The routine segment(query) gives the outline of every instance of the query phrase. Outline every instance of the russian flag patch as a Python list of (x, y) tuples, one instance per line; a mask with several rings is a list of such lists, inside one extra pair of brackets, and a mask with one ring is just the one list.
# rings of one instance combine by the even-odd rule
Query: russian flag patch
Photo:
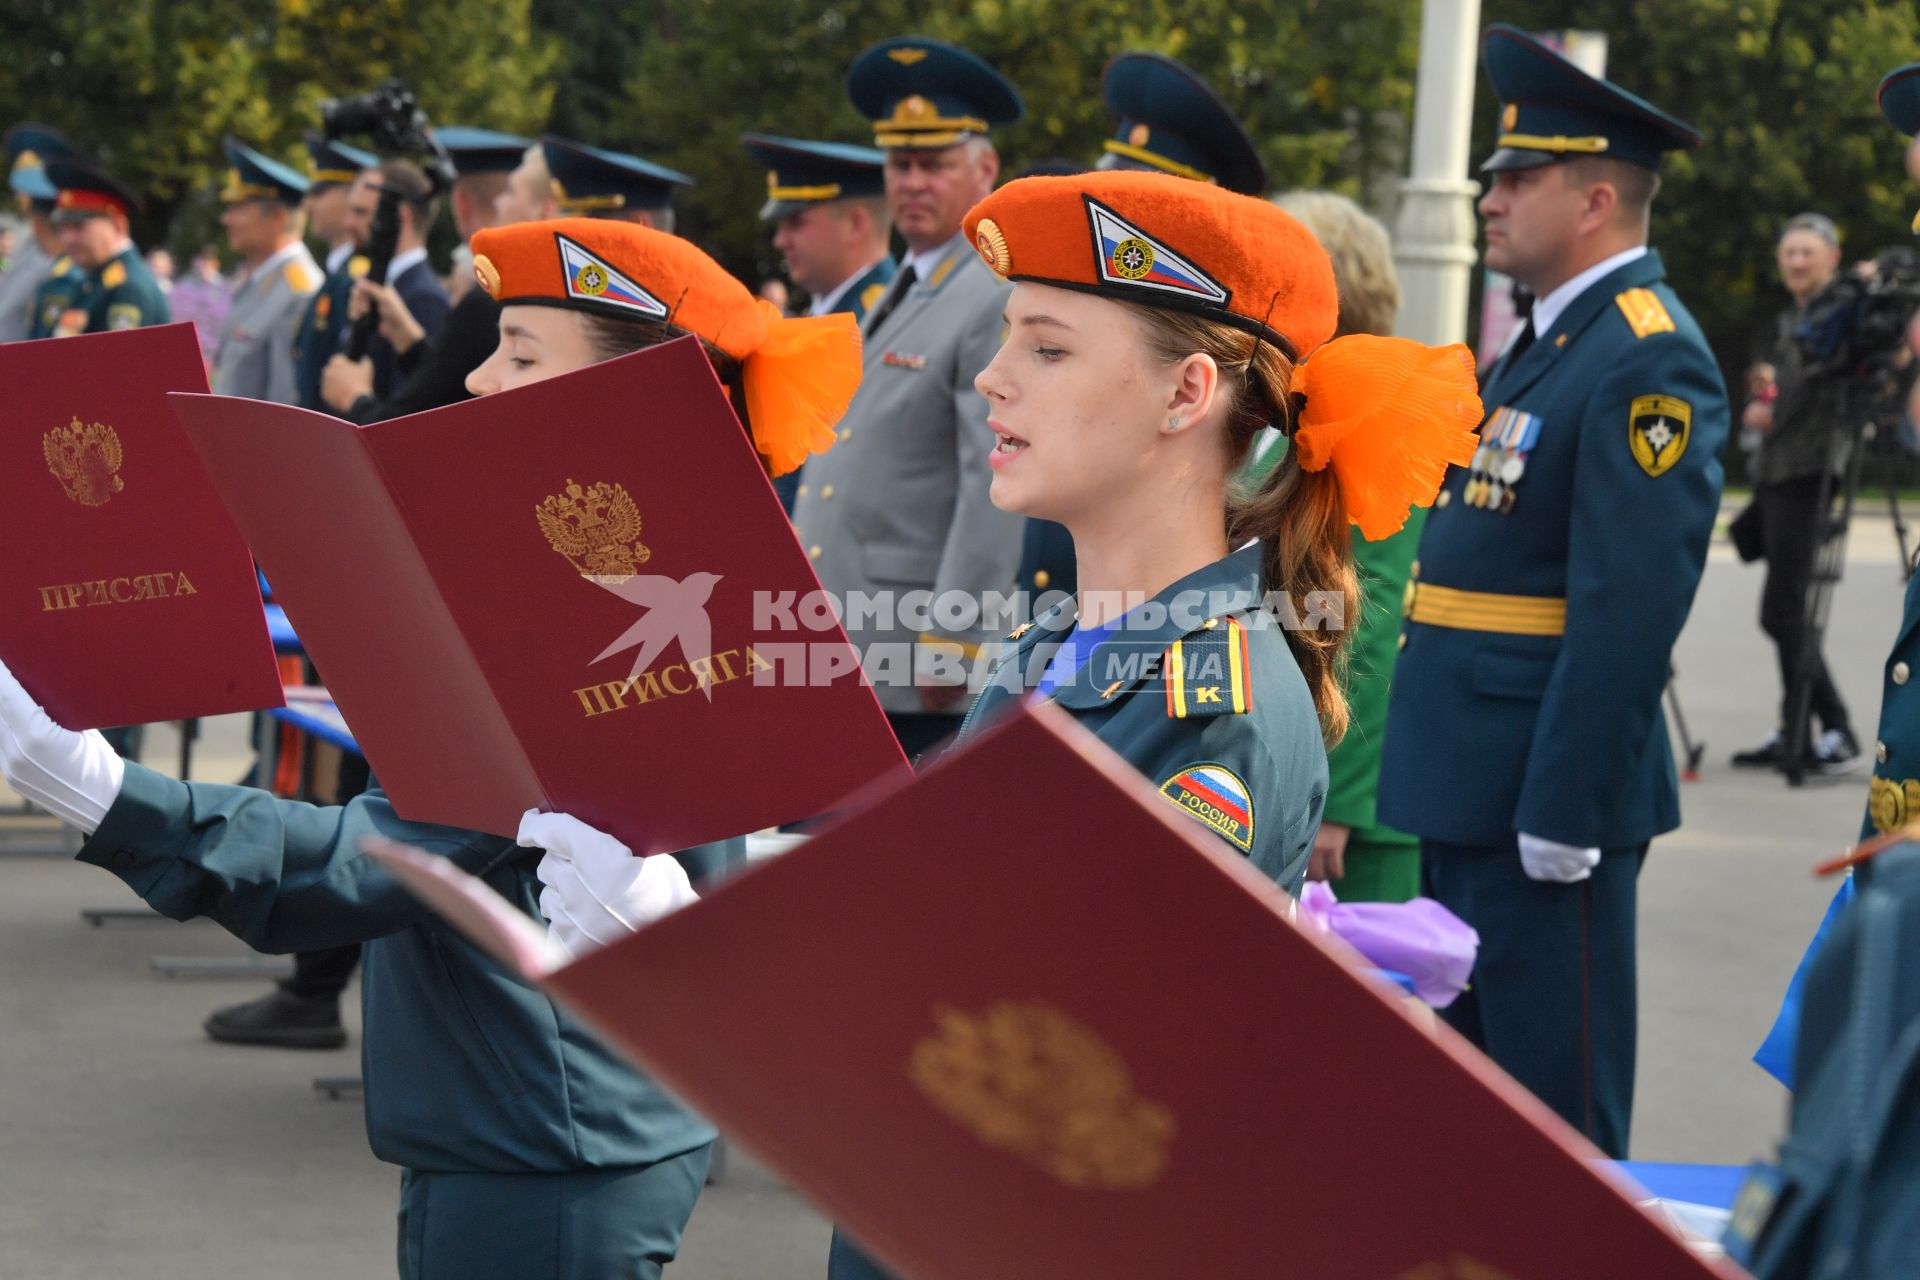
[(1230, 297), (1229, 291), (1174, 250), (1089, 197), (1085, 201), (1092, 231), (1097, 269), (1103, 283), (1187, 297), (1224, 308)]
[(660, 320), (668, 319), (668, 308), (646, 290), (582, 246), (564, 236), (556, 235), (568, 297), (597, 302)]
[(1251, 853), (1254, 830), (1254, 810), (1248, 786), (1233, 771), (1218, 763), (1202, 763), (1182, 769), (1159, 787), (1160, 793), (1186, 812), (1244, 851)]

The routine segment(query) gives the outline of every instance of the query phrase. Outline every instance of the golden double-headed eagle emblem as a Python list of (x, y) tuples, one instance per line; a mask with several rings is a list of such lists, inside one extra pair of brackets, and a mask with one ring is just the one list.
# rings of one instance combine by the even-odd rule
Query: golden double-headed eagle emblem
[(621, 484), (602, 482), (585, 487), (569, 479), (562, 494), (550, 495), (535, 509), (537, 520), (553, 549), (568, 559), (582, 576), (622, 580), (635, 574), (653, 553), (639, 541), (643, 521), (632, 497)]
[(49, 469), (72, 501), (90, 507), (102, 506), (126, 486), (118, 473), (123, 461), (123, 450), (119, 437), (112, 427), (98, 422), (84, 424), (75, 416), (69, 426), (51, 429), (43, 436), (43, 453)]
[(999, 1001), (977, 1017), (945, 1006), (933, 1011), (938, 1030), (915, 1044), (906, 1069), (915, 1086), (939, 1109), (986, 1144), (1020, 1156), (1071, 1188), (1094, 1190), (1134, 1190), (1151, 1186), (1163, 1176), (1177, 1125), (1170, 1108), (1137, 1095), (1126, 1062), (1096, 1032), (1045, 1002)]

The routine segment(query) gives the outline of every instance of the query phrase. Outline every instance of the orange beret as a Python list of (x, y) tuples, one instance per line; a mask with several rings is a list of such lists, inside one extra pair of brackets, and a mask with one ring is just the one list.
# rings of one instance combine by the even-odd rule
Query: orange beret
[(989, 267), (1002, 277), (1091, 292), (1144, 305), (1194, 312), (1257, 334), (1298, 360), (1330, 338), (1338, 322), (1338, 296), (1331, 262), (1312, 234), (1298, 221), (1269, 202), (1167, 174), (1132, 171), (1107, 171), (1060, 177), (1017, 179), (980, 202), (966, 216), (964, 229)]
[(787, 320), (690, 241), (630, 222), (588, 218), (562, 218), (481, 230), (472, 237), (473, 269), (479, 285), (502, 305), (544, 305), (660, 323), (697, 335), (740, 363), (750, 431), (772, 474), (784, 474), (833, 443), (833, 430), (858, 386), (861, 368), (859, 331), (849, 314)]
[(984, 261), (1003, 278), (1088, 292), (1141, 305), (1190, 312), (1252, 333), (1278, 347), (1298, 365), (1292, 380), (1292, 444), (1302, 470), (1334, 469), (1350, 519), (1370, 541), (1403, 528), (1411, 508), (1432, 503), (1449, 465), (1466, 465), (1474, 455), (1481, 412), (1471, 353), (1462, 345), (1432, 348), (1406, 339), (1351, 335), (1329, 343), (1338, 323), (1338, 291), (1331, 261), (1314, 236), (1300, 222), (1267, 201), (1167, 173), (1104, 171), (1064, 177), (1037, 177), (1013, 181), (973, 207), (963, 225)]

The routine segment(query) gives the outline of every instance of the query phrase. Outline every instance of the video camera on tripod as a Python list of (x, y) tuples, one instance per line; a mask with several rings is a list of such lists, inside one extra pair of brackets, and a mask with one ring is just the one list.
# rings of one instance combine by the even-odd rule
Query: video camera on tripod
[[(381, 153), (417, 155), (436, 195), (450, 189), (457, 177), (451, 158), (432, 133), (428, 117), (405, 82), (395, 77), (374, 89), (356, 96), (324, 100), (320, 107), (323, 131), (330, 140), (353, 134), (367, 134)], [(402, 194), (377, 183), (378, 202), (366, 249), (369, 265), (365, 278), (384, 285), (397, 245)], [(377, 310), (371, 308), (352, 324), (344, 350), (349, 360), (362, 359), (379, 321)]]

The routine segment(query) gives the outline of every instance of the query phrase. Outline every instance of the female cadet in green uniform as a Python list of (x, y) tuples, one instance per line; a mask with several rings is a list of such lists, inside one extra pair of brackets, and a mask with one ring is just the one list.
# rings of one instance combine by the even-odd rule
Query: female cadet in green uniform
[[(1051, 698), (1136, 767), (1165, 799), (1221, 837), (1290, 892), (1303, 880), (1328, 785), (1324, 742), (1338, 740), (1349, 719), (1337, 668), (1358, 600), (1347, 526), (1383, 538), (1435, 495), (1447, 464), (1470, 461), (1480, 408), (1466, 348), (1431, 349), (1406, 340), (1353, 336), (1333, 341), (1338, 295), (1327, 255), (1297, 221), (1267, 202), (1169, 175), (1117, 172), (1014, 181), (973, 208), (965, 228), (991, 269), (1016, 283), (1006, 307), (1006, 344), (976, 380), (997, 438), (991, 496), (997, 507), (1065, 524), (1075, 540), (1079, 595), (1015, 630), (960, 734), (1024, 698)], [(1230, 491), (1260, 432), (1271, 424), (1292, 438), (1288, 457), (1252, 492)], [(836, 1238), (828, 1270), (834, 1280), (880, 1275), (845, 1239)]]
[[(672, 1258), (704, 1178), (713, 1131), (629, 1068), (539, 992), (512, 979), (360, 853), (362, 836), (381, 833), (442, 853), (533, 916), (543, 880), (569, 881), (534, 850), (490, 834), (405, 822), (378, 788), (339, 808), (289, 802), (252, 788), (179, 782), (117, 758), (97, 732), (75, 733), (55, 725), (0, 664), (0, 773), (14, 789), (91, 835), (78, 857), (112, 871), (166, 916), (208, 916), (260, 951), (284, 951), (365, 942), (364, 1005), (367, 1125), (374, 1154), (403, 1168), (398, 1269), (404, 1280), (655, 1277)], [(741, 402), (765, 413), (755, 440), (775, 467), (790, 469), (844, 408), (859, 377), (858, 334), (840, 318), (769, 322), (765, 306), (690, 243), (626, 223), (563, 219), (475, 237), (476, 275), (503, 303), (500, 353), (476, 375), (476, 393), (537, 380), (693, 332)], [(630, 877), (658, 908), (691, 895), (673, 858), (644, 858)], [(530, 814), (521, 834), (528, 844), (564, 850), (570, 818)], [(621, 298), (627, 286), (677, 304), (671, 325)], [(617, 281), (611, 303), (582, 286)], [(578, 250), (563, 262), (557, 236)]]

